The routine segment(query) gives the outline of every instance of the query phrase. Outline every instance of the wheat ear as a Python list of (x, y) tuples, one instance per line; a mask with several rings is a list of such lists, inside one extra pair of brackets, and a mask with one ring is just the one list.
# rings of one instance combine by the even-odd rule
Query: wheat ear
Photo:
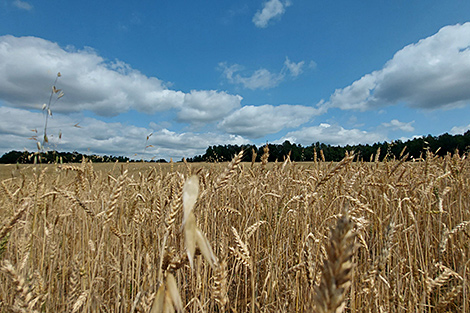
[(228, 180), (232, 177), (235, 172), (235, 171), (242, 160), (244, 152), (244, 150), (241, 150), (231, 161), (228, 165), (224, 172), (218, 177), (215, 183), (215, 187), (214, 187), (216, 190), (224, 187), (228, 185)]
[(25, 202), (23, 205), (14, 215), (0, 230), (0, 239), (4, 238), (7, 234), (13, 227), (21, 217), (22, 215), (26, 210), (29, 206), (29, 202)]
[(315, 301), (316, 307), (316, 312), (323, 313), (331, 312), (338, 313), (342, 313), (346, 305), (345, 300), (347, 291), (351, 283), (351, 274), (353, 267), (352, 259), (354, 251), (354, 242), (355, 234), (353, 231), (354, 224), (347, 215), (343, 215), (338, 221), (335, 228), (331, 230), (330, 242), (326, 249), (327, 257), (324, 261), (322, 269), (322, 275), (320, 285), (316, 287)]
[(348, 155), (344, 158), (337, 164), (318, 181), (315, 190), (325, 183), (342, 169), (351, 163), (355, 157), (355, 153), (351, 153), (351, 155)]

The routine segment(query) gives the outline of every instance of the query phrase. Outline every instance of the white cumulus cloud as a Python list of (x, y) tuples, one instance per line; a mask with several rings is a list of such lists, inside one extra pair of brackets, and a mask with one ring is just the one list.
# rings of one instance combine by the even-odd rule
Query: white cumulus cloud
[(290, 61), (288, 57), (287, 56), (284, 64), (285, 68), (289, 71), (291, 76), (296, 77), (300, 75), (303, 71), (303, 68), (305, 64), (305, 61), (301, 61), (297, 63)]
[(257, 11), (252, 20), (255, 25), (260, 28), (267, 28), (269, 21), (275, 18), (282, 16), (285, 12), (286, 7), (290, 6), (292, 4), (288, 1), (270, 0), (264, 3), (261, 11)]
[(346, 145), (369, 144), (385, 140), (387, 139), (381, 134), (369, 132), (357, 129), (346, 129), (337, 125), (331, 125), (326, 123), (322, 123), (317, 126), (305, 127), (295, 131), (289, 132), (278, 141), (282, 142), (286, 140), (304, 145), (310, 145), (313, 143), (319, 142), (332, 145), (338, 145), (342, 146)]
[(463, 134), (469, 130), (470, 130), (470, 124), (469, 124), (465, 126), (455, 126), (451, 129), (450, 133), (454, 135), (461, 134)]
[(262, 68), (255, 71), (252, 75), (248, 76), (243, 76), (237, 72), (241, 71), (245, 68), (243, 66), (236, 64), (229, 66), (224, 62), (219, 63), (219, 67), (228, 81), (233, 84), (240, 84), (245, 88), (253, 90), (258, 89), (267, 89), (275, 87), (279, 85), (284, 78), (284, 73), (273, 73), (266, 69)]
[(394, 119), (389, 122), (390, 123), (382, 123), (382, 125), (393, 130), (399, 130), (407, 132), (412, 132), (416, 129), (411, 125), (415, 122), (413, 121), (408, 123), (402, 122), (396, 119)]
[[(251, 143), (250, 141), (240, 136), (235, 135), (215, 133), (175, 132), (165, 128), (157, 130), (120, 123), (108, 123), (97, 119), (73, 115), (55, 115), (50, 119), (48, 128), (49, 140), (48, 148), (53, 148), (59, 151), (76, 151), (89, 154), (123, 155), (133, 158), (144, 158), (149, 159), (153, 157), (178, 160), (184, 157), (190, 157), (204, 153), (206, 148), (211, 145), (235, 144), (239, 145)], [(28, 138), (35, 136), (41, 141), (44, 127), (44, 114), (37, 112), (31, 112), (27, 110), (8, 107), (0, 107), (0, 155), (9, 151), (26, 149), (30, 151), (36, 151), (36, 141)], [(153, 131), (152, 136), (146, 142), (146, 136)], [(59, 133), (63, 134), (59, 140)], [(152, 146), (145, 149), (146, 145)], [(74, 127), (78, 123), (78, 127)]]
[[(70, 113), (88, 110), (102, 116), (116, 116), (132, 109), (147, 114), (175, 109), (179, 113), (178, 117), (186, 122), (193, 123), (191, 112), (195, 123), (213, 121), (221, 118), (223, 114), (235, 109), (240, 105), (241, 97), (217, 91), (192, 91), (188, 93), (167, 88), (164, 82), (154, 77), (148, 77), (119, 60), (111, 62), (105, 60), (90, 48), (79, 50), (72, 48), (62, 48), (58, 44), (36, 37), (15, 37), (9, 35), (0, 37), (0, 99), (6, 105), (29, 109), (40, 109), (44, 99), (48, 99), (53, 81), (58, 71), (62, 74), (57, 83), (57, 87), (64, 90), (65, 96), (53, 107), (54, 113)], [(204, 104), (200, 102), (209, 101)]]
[(194, 90), (189, 93), (185, 94), (184, 101), (179, 113), (177, 114), (180, 121), (195, 123), (204, 123), (219, 120), (227, 115), (232, 111), (239, 108), (242, 97), (237, 95), (238, 96), (231, 95), (224, 92), (218, 92), (213, 90), (207, 91), (194, 91)]
[[(250, 75), (242, 75), (241, 72), (244, 72), (245, 68), (244, 66), (237, 64), (233, 64), (229, 66), (226, 62), (220, 62), (217, 69), (221, 70), (228, 82), (232, 84), (241, 85), (245, 88), (253, 90), (258, 89), (269, 89), (277, 86), (286, 79), (286, 76), (289, 75), (293, 78), (297, 77), (303, 73), (305, 66), (305, 61), (295, 62), (291, 61), (287, 56), (282, 68), (278, 73), (274, 73), (265, 68), (261, 68), (255, 71)], [(315, 62), (311, 61), (308, 68), (315, 68)]]
[(318, 109), (306, 106), (296, 105), (281, 105), (277, 106), (267, 105), (257, 106), (247, 105), (227, 117), (217, 126), (226, 132), (243, 136), (250, 138), (259, 138), (268, 134), (276, 133), (286, 128), (292, 128), (297, 127), (307, 122), (316, 115), (321, 114)]
[(403, 102), (410, 106), (427, 109), (446, 108), (467, 105), (470, 101), (470, 23), (442, 27), (436, 34), (409, 45), (397, 52), (392, 59), (388, 61), (382, 69), (366, 75), (345, 88), (336, 90), (325, 105), (344, 109), (366, 110), (387, 105), (392, 105)]
[(29, 11), (33, 9), (33, 6), (29, 3), (25, 1), (18, 0), (14, 0), (13, 3), (14, 6), (20, 9)]

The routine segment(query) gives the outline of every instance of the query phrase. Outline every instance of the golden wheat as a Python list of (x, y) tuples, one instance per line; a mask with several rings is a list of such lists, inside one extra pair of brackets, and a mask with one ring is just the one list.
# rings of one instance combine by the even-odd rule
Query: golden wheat
[[(405, 151), (399, 159), (381, 158), (379, 150), (371, 163), (358, 161), (352, 153), (337, 163), (322, 162), (322, 150), (313, 163), (278, 162), (268, 163), (269, 148), (265, 146), (261, 163), (241, 163), (241, 152), (230, 163), (220, 164), (93, 164), (24, 166), (4, 176), (0, 190), (0, 311), (83, 312), (311, 312), (337, 311), (352, 312), (462, 312), (470, 307), (469, 269), (470, 163), (468, 156), (448, 155), (440, 159), (428, 151), (421, 160), (407, 161)], [(348, 217), (342, 217), (344, 208), (348, 209)]]

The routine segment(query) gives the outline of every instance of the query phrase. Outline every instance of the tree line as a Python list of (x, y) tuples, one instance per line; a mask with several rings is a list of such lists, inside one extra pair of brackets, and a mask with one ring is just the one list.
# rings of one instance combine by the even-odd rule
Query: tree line
[[(314, 161), (314, 159), (328, 161), (339, 161), (344, 158), (346, 152), (354, 151), (362, 161), (371, 161), (373, 157), (382, 160), (386, 158), (400, 158), (404, 151), (409, 154), (409, 158), (419, 159), (428, 150), (439, 156), (444, 156), (448, 153), (457, 153), (461, 154), (470, 152), (470, 130), (461, 135), (451, 135), (447, 133), (437, 136), (429, 135), (404, 142), (400, 140), (371, 144), (337, 146), (316, 142), (309, 146), (304, 146), (286, 141), (281, 144), (267, 144), (258, 147), (254, 145), (219, 145), (209, 146), (203, 154), (185, 159), (189, 162), (219, 162), (230, 161), (241, 149), (245, 151), (242, 161), (260, 161), (266, 147), (269, 151), (268, 162), (283, 161), (289, 156), (291, 161)], [(35, 153), (24, 151), (11, 151), (0, 157), (0, 163), (6, 164), (23, 163), (74, 163), (81, 162), (85, 158), (95, 163), (108, 162), (137, 162), (142, 160), (134, 160), (121, 156), (110, 156), (88, 155), (75, 152), (60, 152), (54, 151)], [(167, 162), (164, 158), (150, 161), (162, 163)]]
[(371, 144), (373, 145), (366, 144), (339, 146), (334, 146), (318, 142), (314, 143), (309, 146), (304, 146), (286, 141), (281, 144), (268, 144), (257, 147), (253, 145), (220, 145), (208, 147), (203, 155), (198, 155), (192, 158), (187, 159), (188, 162), (222, 162), (231, 160), (242, 148), (245, 152), (242, 161), (254, 161), (259, 162), (266, 146), (269, 150), (268, 162), (283, 161), (288, 155), (291, 161), (314, 161), (315, 157), (319, 160), (330, 161), (339, 161), (344, 158), (346, 152), (354, 151), (362, 161), (371, 161), (376, 158), (382, 161), (385, 157), (390, 158), (400, 158), (402, 154), (408, 154), (408, 157), (416, 159), (423, 157), (426, 150), (432, 151), (435, 155), (444, 156), (448, 153), (457, 153), (462, 154), (470, 151), (470, 130), (461, 135), (451, 135), (447, 133), (437, 136), (429, 135), (404, 142), (400, 140)]
[[(72, 152), (63, 152), (53, 151), (32, 153), (27, 151), (17, 151), (13, 150), (0, 157), (0, 164), (13, 164), (18, 163), (22, 164), (45, 163), (76, 163), (81, 162), (84, 158), (95, 163), (116, 162), (135, 162), (138, 160), (132, 160), (128, 157), (107, 155), (100, 156), (95, 154), (89, 155), (80, 153), (76, 151)], [(152, 162), (167, 162), (163, 159), (149, 161)]]
[(129, 158), (120, 156), (111, 156), (87, 155), (76, 152), (78, 151), (70, 152), (61, 152), (55, 151), (41, 152), (37, 152), (33, 153), (26, 151), (16, 151), (14, 150), (4, 154), (0, 159), (0, 163), (7, 164), (19, 163), (21, 164), (44, 163), (76, 163), (81, 162), (83, 158), (90, 160), (96, 163), (107, 162), (125, 162), (129, 161)]

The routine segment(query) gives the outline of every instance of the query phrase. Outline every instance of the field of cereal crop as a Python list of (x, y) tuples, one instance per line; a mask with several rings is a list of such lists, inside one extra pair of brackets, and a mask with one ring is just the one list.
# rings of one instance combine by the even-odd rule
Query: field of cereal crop
[(229, 164), (97, 164), (5, 166), (1, 168), (0, 199), (0, 311), (5, 312), (382, 312), (468, 312), (470, 308), (470, 239), (470, 160), (456, 156), (436, 157), (428, 153), (425, 160), (410, 162), (391, 160), (380, 162), (357, 162), (352, 154), (339, 163), (316, 162), (299, 164), (287, 161), (273, 164), (240, 163), (238, 156)]

